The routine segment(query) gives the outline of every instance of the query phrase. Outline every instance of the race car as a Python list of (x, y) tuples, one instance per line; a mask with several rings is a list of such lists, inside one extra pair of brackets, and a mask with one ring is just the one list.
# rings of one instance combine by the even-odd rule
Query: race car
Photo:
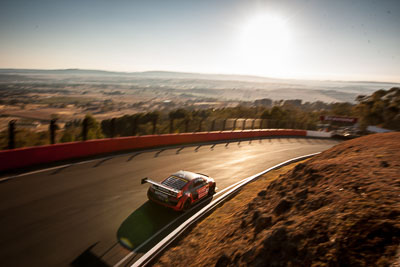
[(150, 201), (154, 202), (177, 211), (184, 211), (189, 209), (193, 205), (208, 196), (212, 196), (215, 192), (216, 184), (214, 180), (208, 176), (203, 174), (186, 171), (182, 171), (182, 170), (171, 175), (160, 183), (151, 180), (147, 178), (143, 178), (141, 181), (142, 184), (146, 183), (150, 183), (151, 185), (148, 190), (147, 195)]

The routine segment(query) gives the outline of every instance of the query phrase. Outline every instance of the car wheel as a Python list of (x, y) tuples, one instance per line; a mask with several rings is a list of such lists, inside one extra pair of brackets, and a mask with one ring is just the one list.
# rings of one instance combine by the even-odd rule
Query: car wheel
[(184, 203), (183, 208), (184, 211), (188, 211), (186, 210), (190, 209), (191, 205), (191, 202), (189, 197)]
[(215, 193), (215, 186), (216, 188), (215, 182), (210, 188), (208, 192), (209, 197), (210, 196), (213, 196)]

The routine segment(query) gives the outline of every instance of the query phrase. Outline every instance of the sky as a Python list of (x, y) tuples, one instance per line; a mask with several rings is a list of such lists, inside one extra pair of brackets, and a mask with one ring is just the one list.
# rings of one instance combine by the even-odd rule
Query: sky
[(400, 82), (400, 0), (165, 0), (34, 0), (0, 0), (0, 68), (59, 69), (69, 68), (92, 69), (129, 72), (158, 70), (171, 71), (229, 74), (240, 74), (282, 78), (333, 80), (381, 81)]

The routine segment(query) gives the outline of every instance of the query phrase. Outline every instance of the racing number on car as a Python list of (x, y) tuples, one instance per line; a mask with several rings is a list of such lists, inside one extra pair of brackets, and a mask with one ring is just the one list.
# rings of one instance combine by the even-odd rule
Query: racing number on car
[(208, 184), (207, 186), (201, 187), (201, 188), (197, 190), (198, 196), (199, 200), (200, 199), (207, 194), (208, 194), (209, 188)]

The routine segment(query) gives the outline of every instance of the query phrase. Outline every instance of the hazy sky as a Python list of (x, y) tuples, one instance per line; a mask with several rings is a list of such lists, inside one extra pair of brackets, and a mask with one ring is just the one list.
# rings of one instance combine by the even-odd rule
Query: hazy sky
[(158, 1), (146, 0), (139, 1), (127, 0), (1, 0), (0, 5), (0, 68), (38, 68), (42, 69), (69, 68), (96, 69), (119, 71), (135, 71), (158, 70), (211, 73), (253, 74), (262, 76), (318, 79), (372, 80), (400, 82), (400, 0), (265, 0), (162, 0)]

